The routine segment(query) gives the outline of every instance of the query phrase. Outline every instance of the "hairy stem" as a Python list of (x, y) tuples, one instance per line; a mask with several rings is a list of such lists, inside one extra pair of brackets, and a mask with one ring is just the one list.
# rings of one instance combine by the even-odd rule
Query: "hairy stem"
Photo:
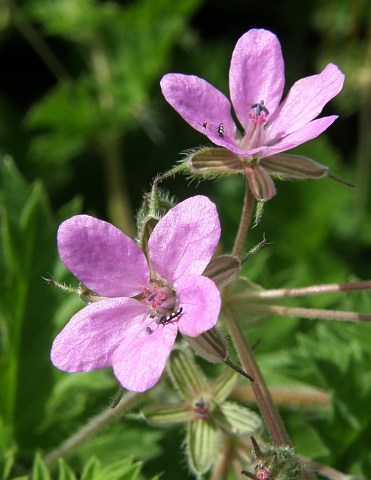
[[(350, 283), (341, 283), (317, 285), (306, 287), (261, 290), (246, 294), (243, 295), (243, 299), (269, 299), (300, 296), (324, 294), (329, 293), (335, 293), (371, 289), (371, 281), (367, 280), (367, 281), (354, 282)], [(233, 299), (237, 299), (237, 296), (233, 296)]]
[(266, 423), (269, 432), (275, 445), (291, 445), (290, 440), (277, 409), (273, 401), (270, 393), (258, 366), (252, 351), (241, 330), (234, 316), (228, 307), (224, 307), (223, 312), (227, 319), (226, 325), (232, 338), (235, 347), (238, 353), (241, 363), (246, 371), (251, 374), (255, 381), (250, 384), (252, 388), (261, 413)]
[(107, 193), (107, 209), (109, 217), (113, 224), (119, 228), (130, 237), (134, 238), (136, 234), (136, 229), (133, 220), (133, 212), (130, 200), (128, 194), (124, 163), (120, 151), (120, 140), (117, 138), (111, 138), (106, 141), (101, 139), (100, 146), (101, 153), (104, 164), (106, 177)]
[(114, 421), (134, 404), (143, 394), (128, 392), (121, 400), (115, 408), (106, 409), (99, 415), (91, 419), (89, 423), (73, 435), (58, 447), (45, 456), (44, 461), (49, 468), (57, 462), (59, 458), (67, 456), (71, 454), (85, 441)]
[[(97, 140), (98, 150), (103, 161), (105, 172), (108, 203), (107, 208), (109, 217), (112, 222), (125, 233), (132, 238), (135, 238), (136, 230), (133, 221), (133, 213), (128, 193), (125, 170), (121, 152), (122, 132), (115, 132), (112, 128), (112, 131), (101, 134)], [(101, 110), (106, 113), (113, 109), (115, 100), (113, 96), (105, 87), (107, 82), (111, 79), (112, 75), (111, 68), (103, 45), (99, 38), (95, 38), (90, 44), (92, 70), (100, 87), (98, 91), (98, 103)]]
[(321, 309), (315, 309), (300, 307), (287, 307), (279, 305), (270, 305), (252, 304), (248, 306), (252, 311), (262, 313), (274, 314), (283, 316), (307, 318), (310, 319), (316, 319), (331, 320), (353, 322), (371, 322), (371, 314), (363, 314), (355, 312), (341, 311)]
[(246, 178), (246, 191), (245, 195), (243, 208), (240, 221), (239, 227), (232, 252), (235, 256), (240, 256), (251, 220), (254, 202), (254, 198), (248, 185), (247, 176)]

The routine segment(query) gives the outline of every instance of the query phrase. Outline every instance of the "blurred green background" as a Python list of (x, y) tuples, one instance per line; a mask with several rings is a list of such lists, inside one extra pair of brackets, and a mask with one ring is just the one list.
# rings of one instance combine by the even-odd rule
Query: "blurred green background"
[[(243, 270), (248, 277), (268, 289), (370, 278), (371, 242), (370, 202), (371, 118), (371, 2), (364, 0), (267, 1), (173, 0), (98, 1), (90, 0), (1, 0), (0, 5), (0, 216), (0, 447), (3, 478), (28, 473), (36, 451), (50, 451), (108, 403), (117, 386), (109, 371), (72, 376), (55, 370), (49, 362), (50, 345), (56, 334), (82, 304), (44, 284), (40, 277), (51, 275), (57, 280), (77, 284), (57, 259), (55, 235), (59, 222), (75, 213), (85, 212), (110, 221), (134, 236), (135, 214), (154, 176), (171, 168), (188, 148), (208, 144), (205, 138), (188, 126), (164, 100), (158, 84), (164, 73), (177, 72), (201, 76), (228, 95), (228, 71), (231, 54), (238, 38), (252, 27), (272, 30), (281, 42), (286, 68), (286, 92), (297, 79), (319, 72), (331, 61), (347, 75), (343, 91), (325, 107), (324, 114), (339, 114), (340, 118), (319, 138), (295, 150), (328, 166), (332, 172), (357, 186), (356, 191), (327, 179), (303, 183), (276, 182), (278, 195), (267, 203), (261, 223), (248, 234), (247, 250), (266, 237), (269, 243)], [(336, 324), (296, 319), (272, 318), (261, 326), (251, 325), (250, 338), (263, 340), (256, 354), (270, 383), (281, 386), (293, 381), (326, 389), (331, 395), (331, 404), (324, 410), (283, 407), (282, 412), (291, 436), (300, 453), (362, 478), (371, 478), (370, 331), (369, 325)], [(74, 456), (70, 461), (78, 473), (93, 451), (104, 466), (128, 454), (147, 461), (141, 479), (163, 471), (163, 479), (188, 478), (186, 462), (179, 448), (183, 440), (176, 429), (157, 432), (139, 422), (122, 421)], [(221, 250), (231, 251), (245, 192), (243, 177), (235, 176), (216, 182), (191, 183), (183, 176), (163, 184), (178, 201), (195, 194), (207, 194), (217, 205), (223, 229)], [(295, 300), (294, 305), (370, 312), (370, 298), (366, 293)]]

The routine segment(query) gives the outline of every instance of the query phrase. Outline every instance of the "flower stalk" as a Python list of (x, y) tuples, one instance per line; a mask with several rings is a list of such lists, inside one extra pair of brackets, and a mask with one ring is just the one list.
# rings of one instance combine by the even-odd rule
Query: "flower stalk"
[(291, 446), (290, 440), (274, 402), (250, 347), (243, 334), (234, 316), (228, 307), (224, 307), (223, 312), (227, 320), (226, 325), (231, 336), (241, 362), (245, 370), (250, 372), (255, 381), (250, 384), (252, 388), (261, 413), (263, 417), (274, 444), (278, 446), (285, 445)]
[[(254, 290), (243, 295), (244, 300), (249, 299), (273, 299), (289, 297), (305, 296), (332, 293), (342, 293), (340, 292), (367, 290), (371, 289), (371, 280), (366, 280), (366, 281), (343, 283), (326, 284), (318, 285), (313, 285), (305, 287), (300, 287), (264, 290), (262, 289), (258, 291)], [(233, 296), (233, 300), (238, 300), (238, 295)]]
[(55, 465), (59, 458), (68, 456), (74, 453), (76, 450), (82, 443), (91, 438), (98, 432), (118, 419), (123, 413), (128, 411), (144, 394), (140, 394), (131, 392), (127, 392), (119, 402), (115, 408), (105, 409), (102, 413), (97, 416), (92, 418), (87, 425), (84, 426), (78, 431), (58, 447), (44, 457), (44, 462), (46, 466), (50, 467)]
[(239, 226), (235, 241), (234, 246), (232, 251), (234, 255), (239, 256), (241, 255), (243, 247), (251, 220), (254, 202), (254, 197), (251, 192), (246, 176), (246, 191), (245, 195), (243, 208), (242, 212)]
[(364, 314), (355, 312), (308, 308), (302, 307), (287, 307), (279, 305), (272, 305), (252, 304), (248, 306), (255, 313), (265, 313), (271, 315), (277, 315), (293, 317), (298, 317), (310, 319), (315, 319), (330, 320), (350, 322), (371, 322), (371, 314)]

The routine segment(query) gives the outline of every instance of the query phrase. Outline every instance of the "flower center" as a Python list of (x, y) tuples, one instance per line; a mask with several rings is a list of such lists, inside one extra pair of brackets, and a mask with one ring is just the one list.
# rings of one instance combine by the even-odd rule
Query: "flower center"
[(155, 284), (150, 287), (143, 287), (143, 293), (145, 297), (141, 301), (142, 304), (147, 305), (154, 311), (150, 313), (159, 314), (165, 316), (169, 316), (169, 314), (173, 312), (176, 302), (175, 292), (168, 286), (162, 286)]
[(250, 150), (264, 145), (264, 135), (265, 137), (264, 127), (267, 121), (267, 118), (269, 114), (269, 111), (265, 105), (263, 99), (259, 103), (255, 103), (250, 105), (250, 112), (248, 113), (248, 117), (250, 120), (246, 126), (245, 134), (239, 146), (245, 150)]
[(194, 420), (203, 419), (201, 420), (207, 421), (209, 417), (209, 404), (202, 398), (195, 403), (195, 407), (192, 410), (194, 414)]

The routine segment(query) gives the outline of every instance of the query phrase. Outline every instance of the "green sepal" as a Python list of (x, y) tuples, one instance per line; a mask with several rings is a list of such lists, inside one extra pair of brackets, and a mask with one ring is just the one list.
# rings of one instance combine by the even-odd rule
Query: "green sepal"
[(227, 175), (239, 173), (243, 173), (244, 167), (240, 157), (227, 149), (219, 148), (203, 148), (189, 155), (186, 160), (191, 172), (207, 177)]
[(258, 201), (262, 202), (266, 201), (270, 199), (276, 194), (276, 190), (273, 181), (267, 171), (263, 168), (258, 165), (252, 165), (245, 168), (245, 173), (247, 177), (249, 186), (254, 196)]
[(189, 404), (182, 402), (184, 403), (178, 403), (162, 405), (153, 405), (145, 407), (141, 410), (141, 413), (147, 422), (152, 425), (157, 426), (162, 426), (174, 424), (179, 423), (187, 422), (192, 419), (194, 415), (191, 408)]
[(214, 327), (207, 331), (197, 337), (190, 337), (183, 335), (183, 337), (192, 348), (195, 352), (195, 353), (208, 361), (212, 363), (221, 363), (225, 361), (228, 357), (229, 352), (226, 343), (221, 335), (217, 329)]
[(206, 378), (201, 371), (197, 367), (190, 355), (182, 350), (176, 348), (172, 350), (167, 366), (169, 373), (175, 386), (184, 399), (192, 401), (195, 398), (200, 396), (201, 394), (209, 389), (208, 383)]
[(219, 435), (218, 431), (212, 422), (200, 419), (190, 423), (187, 432), (187, 450), (190, 466), (194, 473), (199, 475), (205, 473), (211, 466), (214, 462), (218, 453)]
[(269, 174), (277, 176), (281, 178), (304, 179), (316, 179), (326, 177), (328, 173), (328, 167), (320, 164), (313, 160), (307, 157), (299, 155), (285, 154), (278, 154), (263, 158), (260, 161), (260, 165), (264, 167), (268, 172)]
[(246, 435), (259, 434), (262, 429), (262, 421), (259, 415), (245, 407), (235, 403), (224, 401), (213, 412), (213, 418), (218, 427), (233, 434), (242, 435)]
[(211, 279), (217, 286), (220, 289), (227, 285), (236, 279), (241, 269), (241, 262), (239, 258), (233, 255), (229, 254), (225, 254), (212, 259), (204, 271), (202, 275), (207, 277)]
[(231, 393), (237, 384), (239, 377), (237, 373), (232, 371), (228, 368), (226, 368), (223, 373), (218, 376), (213, 383), (211, 387), (211, 393), (214, 398), (216, 402), (220, 403), (224, 401)]

